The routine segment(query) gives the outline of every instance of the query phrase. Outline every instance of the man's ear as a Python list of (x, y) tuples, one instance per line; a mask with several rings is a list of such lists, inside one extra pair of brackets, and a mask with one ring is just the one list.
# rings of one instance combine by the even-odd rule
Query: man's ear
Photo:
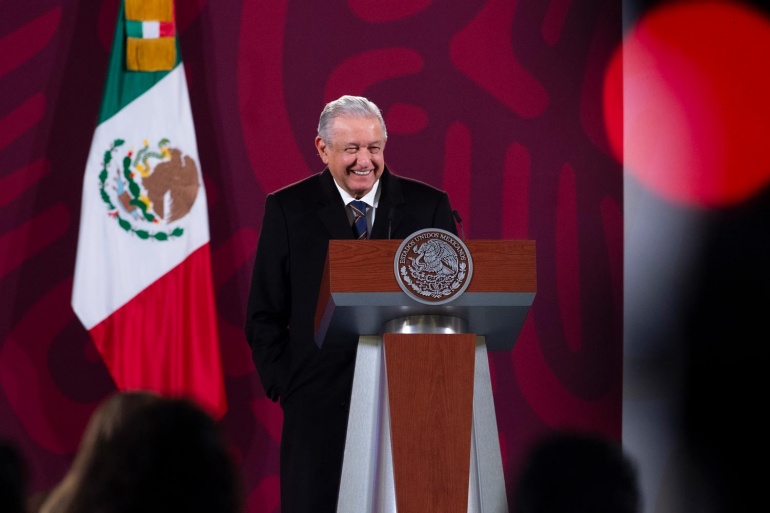
[(315, 145), (319, 155), (322, 160), (325, 164), (328, 164), (328, 154), (327, 156), (328, 147), (324, 141), (320, 136), (317, 136), (315, 140)]

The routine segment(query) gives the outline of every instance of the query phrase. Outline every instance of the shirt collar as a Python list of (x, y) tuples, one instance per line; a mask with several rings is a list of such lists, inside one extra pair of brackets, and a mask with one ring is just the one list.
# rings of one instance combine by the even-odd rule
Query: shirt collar
[[(380, 179), (378, 179), (370, 191), (366, 195), (358, 200), (365, 202), (368, 206), (376, 208), (378, 204), (380, 195)], [(337, 184), (336, 180), (333, 181), (338, 190), (342, 198), (345, 205), (347, 205), (352, 201), (357, 200), (349, 194)]]

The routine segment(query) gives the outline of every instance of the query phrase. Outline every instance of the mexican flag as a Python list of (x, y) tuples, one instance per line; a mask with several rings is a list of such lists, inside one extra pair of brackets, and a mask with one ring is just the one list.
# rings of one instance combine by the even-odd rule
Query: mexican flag
[(122, 0), (101, 108), (85, 170), (80, 226), (72, 301), (73, 310), (90, 334), (119, 390), (152, 390), (167, 396), (192, 398), (218, 419), (227, 411), (211, 271), (207, 205), (185, 76), (174, 26), (174, 0)]

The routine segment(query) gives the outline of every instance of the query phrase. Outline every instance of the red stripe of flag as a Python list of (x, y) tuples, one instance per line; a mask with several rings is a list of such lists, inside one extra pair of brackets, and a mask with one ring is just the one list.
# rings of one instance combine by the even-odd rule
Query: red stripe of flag
[(159, 22), (159, 37), (171, 37), (175, 35), (175, 22)]
[(91, 329), (90, 333), (119, 390), (153, 390), (163, 395), (186, 396), (195, 400), (218, 419), (226, 412), (226, 404), (219, 345), (211, 342), (218, 340), (211, 269), (209, 244), (205, 244), (176, 267), (145, 289), (106, 319)]

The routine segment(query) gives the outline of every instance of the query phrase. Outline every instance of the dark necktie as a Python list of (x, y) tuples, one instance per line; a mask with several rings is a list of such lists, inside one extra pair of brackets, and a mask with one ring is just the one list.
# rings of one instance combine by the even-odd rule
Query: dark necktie
[(348, 204), (355, 215), (355, 219), (353, 225), (354, 236), (359, 239), (367, 239), (366, 203), (358, 200), (354, 200)]

